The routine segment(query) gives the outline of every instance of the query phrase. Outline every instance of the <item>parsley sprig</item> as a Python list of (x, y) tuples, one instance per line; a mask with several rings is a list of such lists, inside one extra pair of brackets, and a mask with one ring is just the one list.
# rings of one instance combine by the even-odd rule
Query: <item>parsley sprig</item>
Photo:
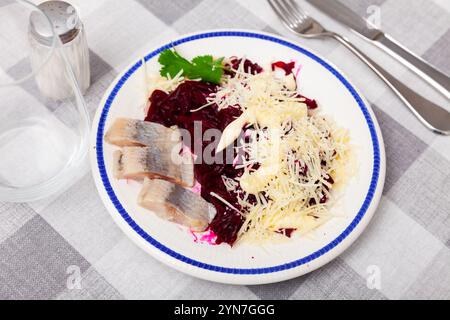
[(200, 79), (203, 81), (218, 84), (220, 83), (224, 72), (223, 62), (224, 58), (214, 59), (212, 55), (197, 56), (191, 61), (184, 58), (175, 51), (171, 50), (166, 50), (161, 53), (158, 61), (163, 66), (160, 71), (161, 76), (165, 77), (169, 76), (173, 78), (182, 70), (184, 76), (190, 79)]

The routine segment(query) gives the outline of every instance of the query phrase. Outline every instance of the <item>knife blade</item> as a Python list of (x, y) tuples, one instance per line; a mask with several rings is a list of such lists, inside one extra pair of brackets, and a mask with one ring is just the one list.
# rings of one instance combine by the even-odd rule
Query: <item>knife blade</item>
[(353, 11), (346, 6), (340, 2), (335, 0), (306, 0), (320, 10), (336, 20), (346, 25), (356, 32), (365, 37), (371, 40), (376, 40), (383, 32), (372, 25)]
[(349, 8), (337, 0), (305, 0), (309, 3), (332, 18), (347, 26), (355, 32), (376, 45), (403, 64), (422, 78), (450, 100), (450, 78), (438, 70), (433, 66), (412, 52), (390, 36), (386, 34), (381, 30), (372, 25)]

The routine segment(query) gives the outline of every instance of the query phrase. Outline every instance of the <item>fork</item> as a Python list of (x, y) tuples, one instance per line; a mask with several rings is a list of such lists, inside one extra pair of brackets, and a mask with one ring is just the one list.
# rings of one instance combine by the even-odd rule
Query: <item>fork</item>
[(420, 95), (405, 85), (371, 59), (356, 47), (347, 39), (341, 35), (326, 29), (317, 21), (306, 14), (294, 0), (267, 0), (276, 14), (288, 29), (298, 35), (305, 38), (320, 38), (327, 37), (335, 39), (347, 48), (361, 60), (381, 78), (419, 120), (428, 128), (436, 133), (444, 135), (450, 135), (450, 113), (444, 109)]

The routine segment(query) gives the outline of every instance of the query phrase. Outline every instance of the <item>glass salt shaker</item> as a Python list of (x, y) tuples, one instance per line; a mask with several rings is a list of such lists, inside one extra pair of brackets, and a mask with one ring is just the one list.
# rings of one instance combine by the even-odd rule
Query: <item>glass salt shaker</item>
[(64, 78), (62, 79), (67, 63), (70, 65), (79, 86), (81, 93), (85, 94), (90, 85), (90, 77), (89, 50), (85, 30), (83, 25), (75, 8), (69, 3), (62, 1), (47, 1), (38, 5), (38, 8), (44, 12), (51, 22), (61, 42), (60, 47), (64, 54), (53, 55), (49, 62), (44, 60), (49, 57), (49, 53), (52, 49), (53, 38), (40, 17), (31, 15), (30, 19), (29, 34), (31, 50), (30, 57), (30, 61), (33, 71), (38, 68), (43, 68), (36, 77), (36, 81), (42, 95), (53, 100), (63, 100), (70, 97), (74, 91)]

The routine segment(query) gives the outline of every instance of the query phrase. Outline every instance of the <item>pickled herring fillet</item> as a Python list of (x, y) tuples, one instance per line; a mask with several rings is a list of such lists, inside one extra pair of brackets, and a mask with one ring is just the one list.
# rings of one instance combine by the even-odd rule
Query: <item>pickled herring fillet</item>
[(192, 187), (194, 184), (194, 173), (192, 156), (186, 155), (180, 155), (181, 145), (171, 149), (164, 145), (155, 145), (151, 147), (125, 147), (121, 150), (114, 152), (114, 164), (113, 168), (116, 179), (123, 179), (140, 180), (146, 178), (166, 180), (185, 187)]
[(130, 146), (136, 146), (147, 147), (156, 144), (166, 144), (175, 145), (181, 141), (181, 136), (180, 131), (176, 128), (168, 128), (156, 123), (139, 120), (124, 118), (118, 118), (109, 129), (105, 136), (105, 140), (107, 143), (121, 147)]
[(216, 210), (213, 205), (208, 202), (198, 195), (187, 189), (163, 180), (154, 180), (146, 178), (141, 192), (138, 199), (138, 204), (143, 207), (152, 211), (161, 218), (187, 227), (194, 231), (202, 231), (206, 230), (216, 214)]

